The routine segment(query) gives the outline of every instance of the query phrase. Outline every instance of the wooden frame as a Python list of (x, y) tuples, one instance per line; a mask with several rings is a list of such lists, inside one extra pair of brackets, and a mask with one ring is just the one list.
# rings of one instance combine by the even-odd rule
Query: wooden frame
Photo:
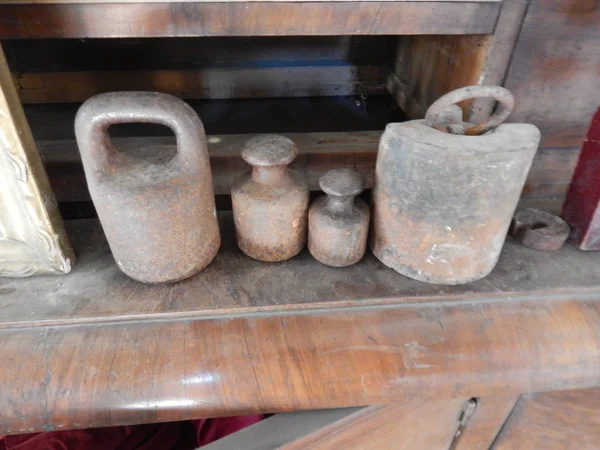
[(493, 34), (502, 3), (498, 2), (406, 1), (355, 1), (309, 2), (279, 1), (260, 2), (239, 2), (115, 3), (32, 4), (0, 4), (0, 38), (69, 38), (229, 36), (344, 35), (437, 34)]
[(49, 273), (69, 273), (74, 261), (74, 256), (65, 234), (53, 195), (19, 100), (3, 53), (0, 46), (0, 179), (2, 183), (0, 187), (0, 275), (18, 277)]

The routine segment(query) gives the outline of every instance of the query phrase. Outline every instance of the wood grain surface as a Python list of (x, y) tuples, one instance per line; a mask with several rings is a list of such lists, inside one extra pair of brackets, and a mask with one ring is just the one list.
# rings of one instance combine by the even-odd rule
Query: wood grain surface
[(241, 414), (257, 411), (270, 412), (341, 407), (415, 400), (517, 395), (526, 392), (597, 386), (600, 372), (600, 287), (597, 254), (567, 248), (552, 254), (533, 251), (508, 241), (498, 267), (487, 279), (465, 286), (433, 286), (412, 281), (384, 267), (369, 255), (360, 264), (343, 270), (322, 266), (305, 253), (285, 263), (267, 264), (248, 259), (234, 247), (230, 218), (222, 223), (223, 247), (215, 261), (197, 277), (169, 286), (144, 286), (122, 275), (113, 261), (97, 221), (75, 222), (70, 233), (79, 261), (69, 276), (0, 281), (0, 356), (10, 370), (0, 370), (0, 433), (20, 433), (29, 431), (139, 423)]
[(581, 147), (589, 123), (600, 102), (600, 47), (599, 43), (600, 3), (596, 0), (532, 0), (528, 8), (504, 86), (514, 93), (517, 105), (510, 119), (520, 122), (534, 123), (542, 131), (542, 146), (563, 147)]
[[(362, 300), (363, 307), (348, 307), (349, 302), (329, 303), (329, 308), (305, 305), (305, 309), (270, 308), (253, 314), (241, 307), (199, 314), (189, 307), (187, 313), (171, 314), (158, 312), (186, 302), (197, 306), (204, 300), (226, 303), (225, 294), (240, 304), (257, 295), (236, 284), (248, 270), (240, 266), (220, 276), (221, 293), (209, 284), (209, 270), (194, 279), (203, 285), (195, 291), (188, 282), (168, 287), (155, 287), (160, 300), (146, 287), (99, 272), (80, 280), (79, 291), (65, 295), (59, 278), (50, 278), (54, 291), (32, 285), (30, 296), (13, 296), (18, 287), (3, 283), (2, 305), (10, 310), (16, 300), (29, 312), (27, 321), (3, 323), (0, 333), (0, 354), (8, 370), (0, 371), (0, 432), (7, 433), (166, 421), (215, 416), (340, 407), (420, 400), (506, 395), (539, 391), (597, 386), (600, 372), (600, 291), (559, 296), (547, 294), (471, 295), (468, 300), (422, 298), (402, 303), (399, 298), (385, 306)], [(312, 295), (302, 288), (307, 271), (296, 263), (294, 287), (286, 284), (281, 264), (275, 278), (254, 277), (261, 290), (283, 300)], [(41, 301), (63, 311), (65, 303), (92, 308), (99, 321), (84, 321), (81, 312), (73, 311), (71, 319), (49, 322), (37, 317)], [(308, 275), (321, 287), (319, 272), (327, 277), (328, 288), (319, 295), (323, 299), (359, 292), (334, 280), (330, 272), (322, 268)], [(364, 265), (354, 285), (368, 278)], [(117, 314), (124, 302), (129, 308), (120, 318)], [(94, 303), (92, 296), (100, 294), (105, 301)], [(96, 275), (110, 283), (103, 288)], [(109, 296), (120, 296), (118, 306)], [(153, 307), (154, 313), (139, 313)]]
[(500, 2), (453, 2), (447, 1), (417, 2), (413, 1), (387, 2), (383, 1), (289, 2), (268, 2), (218, 3), (128, 3), (28, 4), (0, 6), (0, 38), (80, 38), (103, 37), (165, 37), (188, 36), (271, 36), (297, 35), (432, 34), (484, 34), (493, 32), (500, 7)]
[(502, 432), (493, 446), (493, 450), (536, 450), (540, 449), (551, 450), (595, 450), (599, 448), (600, 440), (600, 389), (587, 389), (582, 390), (525, 395), (519, 401)]

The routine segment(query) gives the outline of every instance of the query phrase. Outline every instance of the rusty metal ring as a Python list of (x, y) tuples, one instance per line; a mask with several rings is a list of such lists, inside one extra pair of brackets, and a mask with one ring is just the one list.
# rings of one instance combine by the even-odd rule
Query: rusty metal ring
[[(466, 135), (479, 135), (491, 129), (496, 127), (505, 121), (511, 113), (514, 107), (514, 98), (510, 91), (499, 86), (487, 86), (475, 85), (457, 89), (446, 94), (441, 97), (431, 105), (427, 111), (425, 118), (428, 125), (439, 130), (441, 125), (437, 123), (437, 119), (443, 111), (452, 105), (465, 100), (488, 97), (493, 98), (499, 103), (494, 114), (482, 123), (468, 128), (464, 131)], [(445, 131), (445, 128), (441, 128)]]

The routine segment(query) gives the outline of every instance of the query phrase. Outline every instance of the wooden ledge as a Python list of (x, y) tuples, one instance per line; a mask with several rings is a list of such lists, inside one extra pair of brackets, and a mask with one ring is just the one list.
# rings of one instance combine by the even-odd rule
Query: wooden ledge
[(115, 3), (5, 4), (0, 6), (0, 38), (62, 38), (228, 36), (339, 35), (392, 34), (492, 34), (502, 3), (477, 1), (457, 2), (443, 1), (374, 1), (294, 2), (288, 1), (254, 2), (165, 2), (158, 3), (140, 2)]
[(533, 252), (509, 240), (497, 269), (485, 280), (465, 286), (441, 287), (414, 282), (386, 268), (369, 255), (355, 267), (335, 270), (321, 265), (305, 253), (286, 263), (268, 264), (253, 261), (241, 254), (233, 244), (230, 217), (222, 216), (223, 247), (215, 261), (198, 276), (171, 286), (144, 286), (125, 277), (114, 264), (97, 221), (72, 222), (70, 232), (79, 260), (69, 276), (0, 280), (0, 356), (4, 364), (0, 376), (0, 434), (163, 421), (236, 414), (329, 408), (434, 398), (515, 395), (526, 392), (596, 386), (600, 371), (600, 288), (599, 253), (583, 253), (569, 247), (552, 254)]
[(306, 250), (291, 260), (280, 263), (263, 263), (247, 257), (235, 245), (231, 212), (220, 213), (222, 245), (217, 257), (203, 272), (185, 281), (170, 285), (143, 285), (125, 276), (115, 264), (98, 220), (84, 220), (67, 222), (70, 237), (78, 259), (71, 273), (61, 277), (45, 276), (23, 279), (0, 279), (1, 304), (0, 329), (49, 325), (53, 326), (124, 321), (209, 317), (227, 317), (252, 313), (273, 313), (321, 309), (394, 305), (455, 303), (507, 299), (520, 300), (546, 298), (594, 298), (600, 289), (600, 253), (578, 251), (569, 245), (555, 253), (540, 252), (525, 248), (509, 238), (497, 266), (490, 276), (478, 282), (460, 286), (441, 286), (422, 283), (403, 276), (384, 266), (369, 252), (359, 264), (343, 269), (327, 267), (314, 260)]

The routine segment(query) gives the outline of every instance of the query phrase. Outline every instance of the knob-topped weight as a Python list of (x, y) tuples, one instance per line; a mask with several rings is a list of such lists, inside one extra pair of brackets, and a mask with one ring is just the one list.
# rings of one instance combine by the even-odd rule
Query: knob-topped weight
[(355, 197), (363, 191), (364, 187), (363, 177), (356, 171), (347, 168), (331, 170), (319, 179), (321, 189), (328, 195), (319, 198), (313, 203), (309, 211), (309, 222), (308, 245), (310, 253), (319, 261), (324, 264), (335, 267), (344, 267), (358, 262), (364, 254), (366, 248), (369, 223), (369, 209), (364, 200)]
[(295, 143), (286, 137), (278, 135), (263, 135), (251, 139), (245, 144), (241, 154), (243, 159), (249, 164), (256, 167), (269, 167), (286, 165), (290, 163), (297, 157), (298, 149)]
[(357, 172), (351, 169), (344, 168), (330, 171), (320, 178), (319, 183), (322, 191), (331, 196), (348, 197), (353, 197), (361, 193), (364, 189), (364, 184), (363, 177)]

